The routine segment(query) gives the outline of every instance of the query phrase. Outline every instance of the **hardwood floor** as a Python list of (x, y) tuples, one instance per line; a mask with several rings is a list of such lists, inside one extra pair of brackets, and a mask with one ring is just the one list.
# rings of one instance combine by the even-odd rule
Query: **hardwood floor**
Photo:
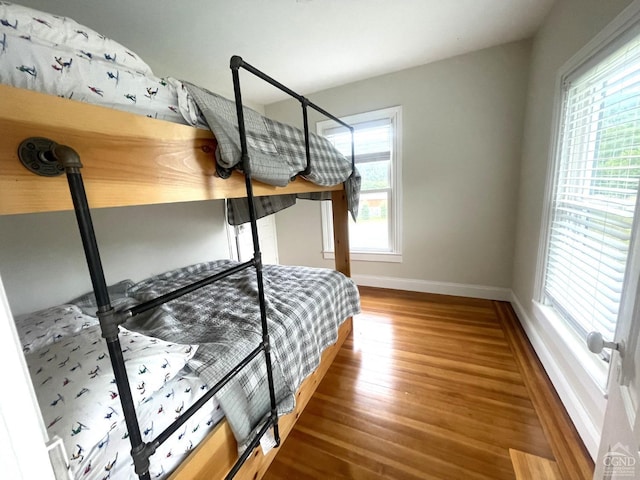
[(556, 462), (515, 450), (510, 449), (510, 454), (516, 477), (516, 480), (531, 480), (535, 479), (554, 480), (563, 480), (559, 471)]
[[(266, 474), (265, 479), (319, 479), (352, 478), (514, 480), (515, 476), (509, 449), (557, 461), (530, 396), (517, 355), (511, 344), (513, 333), (505, 334), (504, 304), (491, 301), (367, 288), (361, 288), (363, 314), (355, 316), (353, 333), (347, 340)], [(583, 446), (576, 450), (585, 454)]]

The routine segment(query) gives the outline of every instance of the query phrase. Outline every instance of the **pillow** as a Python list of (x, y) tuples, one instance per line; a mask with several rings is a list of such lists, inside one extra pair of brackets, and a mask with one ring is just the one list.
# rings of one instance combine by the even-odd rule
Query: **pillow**
[(178, 123), (187, 123), (181, 113), (185, 109), (177, 102), (184, 102), (177, 98), (175, 86), (159, 78), (106, 62), (90, 60), (78, 53), (59, 46), (46, 45), (27, 40), (17, 35), (6, 34), (0, 31), (0, 83), (80, 101)]
[(45, 309), (32, 313), (16, 316), (14, 320), (22, 344), (23, 352), (27, 353), (38, 350), (51, 344), (59, 341), (66, 337), (74, 334), (85, 328), (98, 324), (98, 319), (83, 313), (80, 308), (74, 305), (66, 304)]
[(141, 73), (152, 74), (151, 68), (133, 52), (120, 44), (69, 18), (50, 14), (26, 7), (6, 2), (0, 2), (0, 38), (3, 32), (16, 36), (20, 36), (35, 42), (48, 45), (58, 45), (65, 48), (71, 52), (78, 53), (88, 59), (116, 64)]
[[(58, 435), (62, 438), (72, 436), (75, 443), (91, 447), (107, 436), (114, 423), (124, 418), (106, 343), (102, 337), (100, 327), (96, 325), (25, 356), (49, 436)], [(129, 331), (120, 326), (120, 339), (134, 403), (138, 406), (178, 373), (195, 354), (197, 346), (175, 344)]]
[[(74, 437), (67, 435), (63, 440), (70, 457), (69, 466), (74, 479), (98, 480), (106, 478), (125, 480), (138, 480), (130, 456), (131, 445), (127, 437), (127, 429), (123, 418), (120, 418), (109, 432), (110, 442), (101, 440), (97, 449), (84, 444), (77, 444)], [(165, 384), (137, 409), (138, 419), (143, 441), (150, 442), (205, 393), (208, 387), (187, 365), (172, 379)], [(184, 458), (214, 427), (224, 415), (214, 397), (188, 420), (168, 441), (162, 444), (151, 458), (150, 471), (151, 478), (166, 478)], [(91, 470), (88, 474), (84, 475), (85, 470)]]
[[(109, 295), (110, 303), (115, 310), (119, 310), (132, 300), (128, 296), (128, 292), (135, 284), (132, 280), (126, 279), (107, 287), (107, 291)], [(85, 314), (95, 316), (98, 309), (94, 291), (90, 291), (68, 302), (77, 306), (85, 313)]]

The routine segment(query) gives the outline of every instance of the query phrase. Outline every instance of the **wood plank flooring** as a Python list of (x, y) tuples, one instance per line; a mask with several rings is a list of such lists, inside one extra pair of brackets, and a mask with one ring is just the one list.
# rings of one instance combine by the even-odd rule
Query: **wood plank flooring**
[(558, 469), (556, 462), (515, 450), (510, 449), (510, 454), (516, 477), (516, 480), (531, 480), (535, 479), (554, 480), (563, 480)]
[(269, 479), (320, 479), (351, 478), (516, 480), (509, 448), (554, 461), (554, 453), (531, 400), (528, 388), (497, 309), (501, 302), (367, 288), (361, 288), (363, 314), (355, 316), (353, 334), (347, 340), (264, 478)]

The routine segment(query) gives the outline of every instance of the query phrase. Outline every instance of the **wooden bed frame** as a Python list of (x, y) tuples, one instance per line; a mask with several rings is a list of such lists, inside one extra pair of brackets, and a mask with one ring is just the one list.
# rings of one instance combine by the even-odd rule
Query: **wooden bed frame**
[[(73, 210), (66, 177), (46, 178), (32, 174), (19, 161), (17, 151), (21, 142), (29, 137), (44, 137), (72, 147), (78, 152), (83, 164), (82, 174), (91, 208), (99, 208), (245, 197), (246, 193), (243, 175), (235, 173), (226, 181), (216, 176), (214, 162), (215, 138), (208, 131), (8, 86), (0, 84), (0, 215)], [(212, 479), (224, 477), (237, 458), (237, 444), (227, 423), (224, 419), (172, 474), (170, 480)], [(350, 277), (347, 200), (343, 186), (323, 187), (298, 179), (285, 187), (275, 187), (254, 181), (255, 196), (324, 191), (332, 191), (332, 196), (336, 269)], [(351, 330), (351, 319), (347, 319), (339, 330), (338, 341), (323, 353), (320, 367), (305, 380), (297, 393), (296, 410), (280, 419), (281, 440), (285, 439)], [(278, 450), (274, 449), (265, 457), (257, 447), (235, 478), (258, 479), (264, 474)]]

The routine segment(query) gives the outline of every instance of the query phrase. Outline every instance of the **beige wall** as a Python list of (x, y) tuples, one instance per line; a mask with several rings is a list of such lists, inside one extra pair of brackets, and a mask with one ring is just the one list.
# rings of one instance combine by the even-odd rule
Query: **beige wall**
[(631, 0), (560, 0), (554, 6), (534, 39), (532, 47), (528, 97), (524, 131), (512, 286), (514, 305), (525, 330), (586, 446), (594, 459), (597, 453), (606, 403), (604, 396), (584, 366), (593, 358), (583, 344), (567, 344), (565, 338), (558, 334), (553, 323), (541, 316), (536, 316), (531, 299), (536, 299), (536, 277), (547, 174), (549, 162), (557, 76), (560, 68), (612, 20)]
[[(522, 129), (528, 73), (530, 44), (526, 41), (508, 44), (313, 94), (309, 99), (338, 117), (398, 105), (403, 106), (403, 263), (352, 262), (352, 273), (429, 281), (508, 288), (511, 284), (512, 258)], [(286, 264), (333, 265), (321, 258), (320, 206), (314, 202), (298, 201), (299, 205), (276, 215), (280, 261)], [(266, 106), (266, 114), (272, 118), (295, 124), (301, 124), (300, 106), (294, 100)]]
[(630, 4), (631, 0), (561, 0), (556, 3), (533, 42), (531, 69), (523, 142), (522, 164), (521, 169), (512, 289), (528, 315), (532, 316), (531, 301), (535, 295), (535, 280), (546, 177), (549, 161), (553, 107), (557, 74), (561, 66), (585, 45), (625, 7)]

